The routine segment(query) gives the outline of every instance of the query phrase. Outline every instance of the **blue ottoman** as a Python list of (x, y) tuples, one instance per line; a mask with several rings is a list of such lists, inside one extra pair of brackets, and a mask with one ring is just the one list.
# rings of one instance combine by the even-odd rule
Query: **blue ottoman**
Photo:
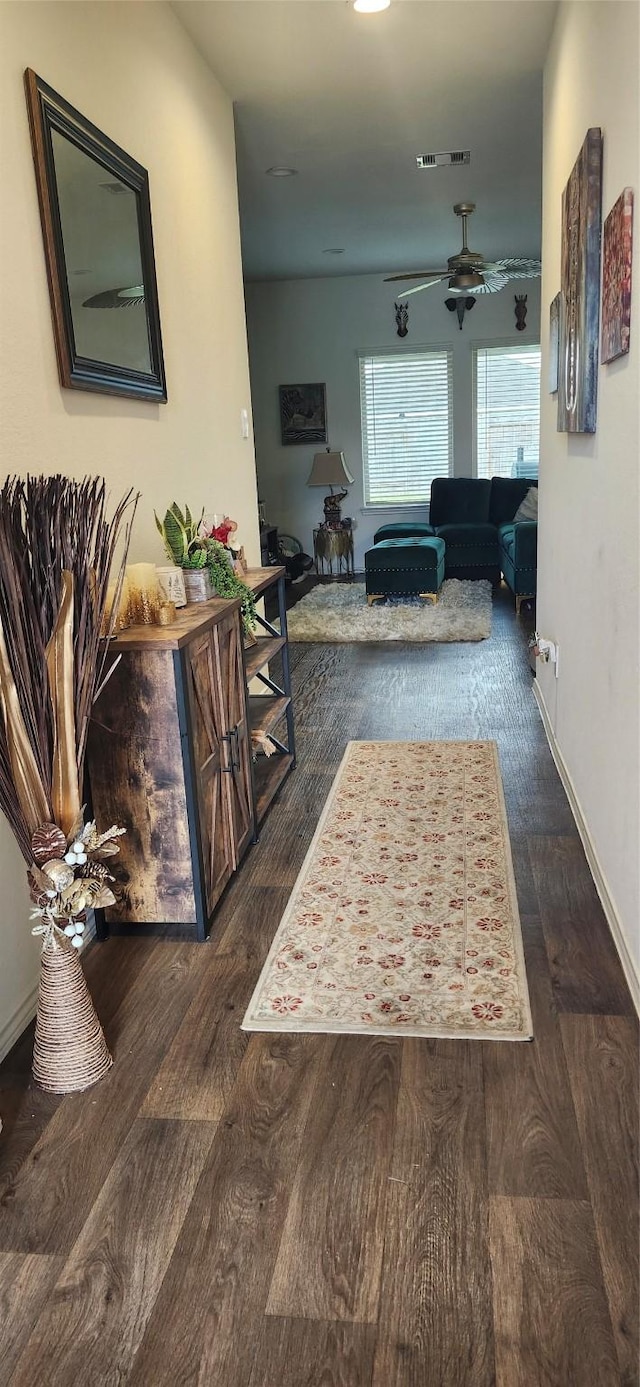
[(445, 565), (445, 542), (437, 537), (415, 536), (411, 538), (399, 538), (383, 540), (365, 553), (366, 594), (369, 605), (388, 596), (418, 596), (436, 603), (444, 579)]

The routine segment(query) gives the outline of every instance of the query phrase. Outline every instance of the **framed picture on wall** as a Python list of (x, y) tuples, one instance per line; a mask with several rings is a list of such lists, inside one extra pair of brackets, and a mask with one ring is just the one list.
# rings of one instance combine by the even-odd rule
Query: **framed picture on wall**
[(549, 366), (548, 389), (551, 394), (558, 392), (559, 361), (561, 294), (557, 293), (551, 303), (549, 313)]
[(602, 319), (602, 362), (607, 363), (629, 352), (631, 309), (632, 235), (633, 211), (633, 192), (631, 188), (625, 188), (606, 218), (604, 225), (603, 248)]
[(557, 431), (573, 433), (592, 433), (596, 432), (600, 292), (602, 146), (601, 128), (592, 128), (588, 131), (563, 193), (562, 204), (561, 271), (562, 308), (560, 342)]
[(327, 443), (326, 387), (324, 383), (280, 385), (279, 392), (281, 430), (282, 445)]

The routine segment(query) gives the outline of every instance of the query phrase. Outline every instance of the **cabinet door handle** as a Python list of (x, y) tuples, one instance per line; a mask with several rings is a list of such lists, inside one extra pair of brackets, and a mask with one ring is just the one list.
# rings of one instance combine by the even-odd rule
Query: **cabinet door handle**
[[(232, 774), (241, 769), (241, 759), (240, 754), (238, 725), (236, 724), (233, 728), (222, 736), (222, 740), (228, 743), (230, 764), (223, 766), (223, 770), (227, 773)], [(235, 742), (236, 756), (234, 756), (234, 738)]]
[(232, 732), (228, 732), (222, 735), (221, 740), (228, 744), (228, 764), (223, 764), (221, 768), (224, 773), (233, 774), (235, 768), (233, 756), (232, 743)]

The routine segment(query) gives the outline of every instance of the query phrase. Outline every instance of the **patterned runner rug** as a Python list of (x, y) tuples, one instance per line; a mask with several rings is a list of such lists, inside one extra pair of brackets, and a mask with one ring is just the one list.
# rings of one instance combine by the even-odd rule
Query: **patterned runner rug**
[(379, 1034), (525, 1041), (533, 1036), (515, 884), (497, 748), (495, 742), (380, 742), (350, 741), (243, 1022), (243, 1030)]

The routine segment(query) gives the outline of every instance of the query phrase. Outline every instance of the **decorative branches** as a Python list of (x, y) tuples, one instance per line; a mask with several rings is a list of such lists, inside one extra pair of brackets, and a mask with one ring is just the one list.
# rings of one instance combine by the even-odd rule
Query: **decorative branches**
[(32, 863), (31, 837), (36, 828), (50, 820), (64, 829), (77, 817), (91, 707), (108, 657), (108, 644), (99, 645), (109, 577), (115, 563), (117, 585), (121, 585), (137, 497), (129, 490), (108, 520), (105, 482), (95, 477), (77, 481), (59, 475), (48, 477), (8, 478), (0, 490), (0, 807), (9, 821), (26, 862)]

